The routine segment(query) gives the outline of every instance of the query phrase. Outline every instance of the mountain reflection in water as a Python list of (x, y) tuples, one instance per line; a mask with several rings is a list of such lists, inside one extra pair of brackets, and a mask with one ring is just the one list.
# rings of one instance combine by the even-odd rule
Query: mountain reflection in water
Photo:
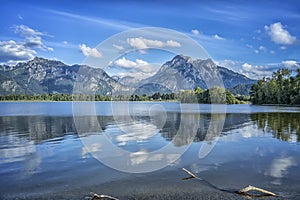
[[(120, 134), (126, 134), (121, 126), (126, 126), (127, 130), (133, 132), (146, 131), (147, 128), (155, 132), (154, 127), (158, 127), (157, 132), (168, 141), (173, 140), (175, 146), (181, 146), (189, 144), (190, 142), (209, 141), (215, 139), (216, 137), (226, 135), (230, 130), (245, 126), (250, 122), (256, 124), (258, 128), (272, 133), (275, 138), (285, 141), (289, 141), (300, 142), (300, 113), (275, 113), (231, 114), (204, 114), (172, 113), (168, 113), (163, 127), (160, 120), (153, 120), (146, 116), (134, 116), (131, 124), (121, 123), (118, 121), (117, 125), (113, 116), (100, 116), (96, 117), (90, 116), (81, 116), (79, 121), (81, 130), (77, 132), (85, 133), (106, 131), (107, 134), (113, 126), (115, 128), (120, 128)], [(0, 131), (1, 137), (12, 135), (35, 143), (40, 143), (46, 140), (57, 138), (57, 140), (65, 135), (76, 134), (76, 128), (74, 122), (73, 117), (51, 116), (5, 116), (0, 118)], [(209, 126), (216, 126), (225, 119), (222, 132), (208, 131)], [(15, 139), (13, 141), (19, 141)]]

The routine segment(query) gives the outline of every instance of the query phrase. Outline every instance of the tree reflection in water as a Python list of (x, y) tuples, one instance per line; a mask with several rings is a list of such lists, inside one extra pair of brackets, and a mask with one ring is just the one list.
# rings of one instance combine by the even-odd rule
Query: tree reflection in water
[(252, 114), (251, 117), (253, 121), (257, 124), (258, 128), (268, 132), (272, 132), (275, 138), (276, 138), (283, 141), (294, 142), (300, 142), (300, 114), (298, 113), (258, 113), (256, 114)]

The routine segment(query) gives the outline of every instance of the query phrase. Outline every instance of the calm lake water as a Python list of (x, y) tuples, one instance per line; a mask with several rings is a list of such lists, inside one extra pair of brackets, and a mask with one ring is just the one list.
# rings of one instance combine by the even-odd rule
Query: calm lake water
[[(97, 102), (93, 104), (86, 102), (75, 103), (69, 102), (1, 102), (0, 107), (0, 199), (85, 199), (92, 192), (114, 196), (123, 199), (244, 199), (244, 197), (228, 192), (221, 191), (200, 180), (181, 180), (188, 176), (182, 169), (184, 167), (219, 188), (227, 190), (238, 190), (249, 185), (252, 185), (269, 190), (280, 195), (285, 199), (300, 199), (300, 107), (290, 107), (239, 105), (219, 106), (170, 103), (145, 102), (125, 104), (121, 102)], [(149, 152), (158, 152), (167, 145), (171, 150), (167, 153), (150, 155)], [(118, 154), (113, 147), (128, 153), (128, 157)], [(133, 170), (141, 173), (129, 173), (125, 171)], [(102, 140), (108, 140), (111, 145), (107, 145)], [(151, 170), (162, 164), (158, 170)], [(175, 156), (182, 151), (183, 155)]]

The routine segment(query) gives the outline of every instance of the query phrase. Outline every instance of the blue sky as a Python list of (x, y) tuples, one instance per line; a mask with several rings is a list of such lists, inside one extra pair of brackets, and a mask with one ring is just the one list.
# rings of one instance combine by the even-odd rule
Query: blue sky
[[(170, 29), (180, 32), (193, 39), (202, 46), (216, 63), (229, 68), (253, 78), (258, 78), (269, 75), (279, 67), (287, 67), (291, 69), (299, 68), (300, 52), (300, 4), (298, 0), (248, 1), (192, 1), (188, 0), (182, 1), (120, 1), (98, 1), (94, 0), (80, 1), (58, 1), (54, 0), (36, 1), (9, 1), (3, 0), (0, 9), (1, 14), (0, 27), (0, 64), (15, 64), (16, 62), (29, 60), (36, 56), (60, 60), (68, 64), (83, 63), (87, 56), (99, 59), (105, 58), (105, 51), (96, 47), (108, 38), (120, 33), (134, 28), (149, 27), (158, 27)], [(171, 58), (170, 54), (164, 54), (158, 58), (150, 53), (139, 51), (132, 56), (122, 56), (112, 64), (119, 66), (112, 71), (117, 74), (116, 69), (123, 69), (123, 72), (131, 68), (144, 68), (158, 65)], [(176, 48), (181, 45), (175, 43), (179, 41), (168, 39), (166, 35), (162, 45)], [(144, 44), (152, 44), (153, 39), (142, 37), (142, 41), (136, 41)], [(115, 44), (114, 48), (119, 49), (124, 47)], [(144, 70), (143, 72), (153, 73), (155, 71)]]

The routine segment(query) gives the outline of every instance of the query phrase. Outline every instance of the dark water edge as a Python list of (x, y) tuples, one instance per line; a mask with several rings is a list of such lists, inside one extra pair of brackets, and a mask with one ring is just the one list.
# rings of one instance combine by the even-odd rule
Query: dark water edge
[[(35, 191), (30, 194), (17, 193), (9, 196), (0, 196), (3, 199), (60, 199), (64, 200), (71, 199), (86, 199), (86, 197), (91, 197), (91, 193), (105, 194), (116, 197), (121, 200), (126, 199), (132, 200), (137, 199), (171, 199), (179, 200), (184, 199), (234, 199), (238, 200), (249, 199), (248, 197), (233, 193), (234, 191), (244, 187), (237, 183), (232, 186), (225, 186), (225, 189), (233, 191), (231, 192), (221, 191), (208, 186), (205, 182), (197, 180), (188, 180), (184, 181), (180, 179), (185, 178), (186, 174), (178, 169), (178, 171), (167, 171), (167, 172), (152, 174), (154, 173), (139, 175), (138, 177), (130, 178), (130, 177), (97, 185), (97, 184), (82, 186), (76, 189), (68, 189), (66, 188), (61, 191), (57, 190), (52, 192), (46, 191), (38, 191), (38, 188), (32, 189)], [(264, 186), (264, 189), (275, 190), (281, 197), (263, 197), (258, 199), (298, 199), (300, 195), (280, 187), (274, 188), (275, 187)], [(210, 175), (204, 172), (203, 177)]]

